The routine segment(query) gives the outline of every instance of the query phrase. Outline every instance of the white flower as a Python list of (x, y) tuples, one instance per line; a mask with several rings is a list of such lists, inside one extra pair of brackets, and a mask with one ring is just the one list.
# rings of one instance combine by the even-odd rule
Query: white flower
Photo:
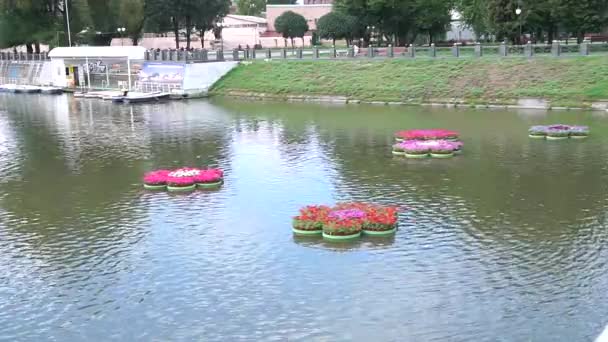
[(196, 176), (200, 174), (200, 170), (194, 169), (179, 169), (169, 173), (168, 176), (173, 177), (191, 177)]

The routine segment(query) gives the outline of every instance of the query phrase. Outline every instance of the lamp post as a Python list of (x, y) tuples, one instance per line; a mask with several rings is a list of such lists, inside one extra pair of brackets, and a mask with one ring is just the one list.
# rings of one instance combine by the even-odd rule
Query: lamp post
[(123, 27), (119, 27), (118, 29), (117, 27), (117, 31), (118, 31), (121, 38), (121, 46), (124, 46), (124, 33), (126, 30), (127, 29)]
[(522, 42), (521, 40), (522, 34), (522, 27), (521, 16), (522, 10), (519, 5), (518, 6), (515, 11), (515, 13), (518, 17), (519, 27), (519, 36), (518, 40), (521, 46)]
[(66, 16), (68, 39), (69, 47), (71, 47), (72, 46), (71, 39), (70, 23), (69, 12), (69, 5), (68, 0), (65, 0), (65, 4), (64, 2), (65, 8)]
[(375, 26), (371, 25), (373, 26), (367, 26), (367, 29), (370, 35), (370, 44), (372, 43), (374, 31), (375, 30)]
[(223, 32), (224, 24), (221, 22), (216, 25), (220, 28), (220, 47), (223, 53)]

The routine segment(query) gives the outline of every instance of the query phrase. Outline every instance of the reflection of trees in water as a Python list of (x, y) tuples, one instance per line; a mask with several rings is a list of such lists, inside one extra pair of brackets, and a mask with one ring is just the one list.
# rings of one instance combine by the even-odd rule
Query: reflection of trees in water
[[(554, 225), (558, 222), (574, 222), (591, 214), (580, 209), (590, 210), (595, 215), (602, 211), (606, 180), (602, 173), (608, 149), (601, 141), (601, 132), (608, 130), (608, 123), (600, 118), (592, 118), (586, 113), (554, 113), (542, 116), (530, 116), (525, 113), (474, 111), (449, 111), (416, 107), (403, 107), (325, 106), (296, 104), (236, 103), (232, 101), (223, 105), (247, 113), (238, 115), (240, 120), (249, 118), (281, 124), (283, 137), (279, 150), (297, 155), (311, 143), (310, 136), (317, 138), (312, 141), (336, 165), (339, 175), (341, 198), (390, 198), (390, 201), (402, 201), (426, 203), (437, 201), (449, 204), (449, 199), (459, 198), (466, 202), (467, 211), (476, 214), (480, 227), (495, 222), (493, 218), (506, 216), (514, 227), (534, 223)], [(414, 161), (391, 157), (392, 132), (400, 129), (433, 127), (455, 129), (461, 131), (465, 145), (465, 154), (451, 160), (442, 161), (434, 160)], [(551, 142), (530, 140), (527, 136), (527, 128), (538, 121), (590, 124), (595, 138), (588, 141)]]
[[(126, 193), (140, 172), (131, 166), (127, 160), (111, 152), (99, 153), (105, 150), (94, 143), (95, 139), (78, 129), (79, 118), (86, 113), (74, 112), (68, 117), (68, 127), (65, 121), (54, 122), (54, 118), (67, 119), (55, 112), (52, 104), (57, 98), (37, 97), (33, 95), (29, 101), (23, 101), (26, 97), (14, 97), (4, 103), (8, 107), (7, 123), (18, 141), (18, 150), (12, 158), (20, 160), (18, 179), (0, 185), (4, 194), (0, 201), (5, 217), (15, 218), (5, 226), (13, 231), (36, 235), (40, 239), (39, 243), (61, 240), (65, 238), (77, 240), (81, 238), (88, 240), (95, 236), (119, 240), (123, 232), (121, 226), (134, 220), (133, 212), (121, 210), (118, 203), (126, 203), (128, 199)], [(98, 130), (93, 130), (88, 133), (94, 136)]]
[[(9, 180), (0, 184), (0, 188), (5, 195), (0, 198), (3, 213), (0, 216), (11, 218), (5, 226), (9, 234), (36, 236), (36, 241), (48, 248), (40, 253), (72, 254), (65, 247), (79, 242), (91, 248), (76, 248), (77, 252), (88, 253), (93, 249), (124, 244), (142, 233), (140, 221), (147, 218), (147, 213), (132, 207), (131, 201), (139, 187), (140, 179), (144, 171), (161, 166), (175, 166), (174, 160), (180, 159), (184, 164), (195, 164), (197, 155), (206, 156), (204, 163), (221, 160), (230, 140), (218, 127), (222, 114), (213, 107), (174, 103), (138, 106), (121, 106), (95, 99), (68, 99), (64, 97), (30, 96), (0, 96), (0, 108), (8, 108), (7, 113), (0, 118), (17, 142), (11, 158), (20, 161), (12, 173), (19, 172), (17, 180)], [(215, 126), (208, 126), (207, 116), (216, 121)], [(199, 110), (210, 113), (199, 116)]]

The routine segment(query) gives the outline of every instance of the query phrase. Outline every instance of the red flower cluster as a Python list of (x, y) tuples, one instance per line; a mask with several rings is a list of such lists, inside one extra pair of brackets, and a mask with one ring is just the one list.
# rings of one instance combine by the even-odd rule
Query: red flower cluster
[(300, 212), (298, 216), (293, 217), (293, 227), (297, 229), (304, 230), (321, 230), (323, 225), (324, 221), (331, 210), (331, 208), (327, 206), (321, 205), (316, 206), (311, 204), (310, 206), (306, 206), (300, 209)]
[(455, 139), (459, 137), (459, 132), (443, 129), (424, 129), (422, 130), (410, 130), (400, 131), (395, 133), (395, 138), (403, 140), (427, 140), (450, 139)]
[[(384, 206), (379, 205), (354, 202), (356, 203), (341, 203), (331, 208), (327, 206), (306, 206), (300, 210), (300, 215), (294, 217), (294, 228), (305, 230), (323, 230), (325, 234), (332, 235), (352, 235), (362, 230), (379, 231), (393, 230), (396, 226), (398, 216), (396, 207)], [(362, 217), (345, 217), (342, 215), (331, 214), (347, 211), (360, 211), (366, 214)]]

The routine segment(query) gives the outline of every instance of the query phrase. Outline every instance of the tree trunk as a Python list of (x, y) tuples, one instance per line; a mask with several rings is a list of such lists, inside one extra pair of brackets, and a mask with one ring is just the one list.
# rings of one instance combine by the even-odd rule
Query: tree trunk
[(131, 36), (132, 44), (133, 46), (137, 46), (139, 41), (139, 37), (137, 35), (133, 35)]
[(188, 50), (190, 49), (191, 39), (192, 25), (190, 16), (186, 16), (186, 24), (185, 22), (186, 28), (186, 49)]
[(371, 39), (370, 35), (369, 34), (365, 34), (363, 38), (363, 47), (368, 47), (370, 43)]
[(410, 44), (414, 44), (417, 38), (418, 34), (419, 33), (415, 32), (414, 33), (412, 36)]
[(173, 30), (175, 37), (176, 50), (177, 49), (179, 49), (179, 27), (177, 19), (174, 17), (173, 19), (172, 17)]
[(205, 47), (204, 35), (205, 31), (204, 30), (200, 30), (199, 37), (200, 35), (201, 41), (201, 48), (204, 49)]
[(32, 54), (33, 52), (33, 47), (31, 43), (26, 43), (26, 47), (27, 51), (28, 54)]
[(294, 40), (292, 36), (290, 39), (291, 40), (292, 50), (294, 47)]
[[(302, 41), (302, 48), (306, 47), (305, 46), (305, 43), (304, 36), (301, 37)], [(255, 47), (255, 44), (254, 45)]]
[(40, 42), (37, 41), (34, 43), (35, 53), (39, 54), (40, 52)]
[(577, 35), (577, 44), (581, 44), (583, 42), (584, 38), (584, 36), (585, 32), (581, 31), (579, 31)]
[(429, 30), (429, 47), (433, 42), (433, 36), (431, 32)]
[(552, 26), (550, 26), (547, 31), (547, 43), (550, 44), (553, 42), (554, 38), (554, 27)]

